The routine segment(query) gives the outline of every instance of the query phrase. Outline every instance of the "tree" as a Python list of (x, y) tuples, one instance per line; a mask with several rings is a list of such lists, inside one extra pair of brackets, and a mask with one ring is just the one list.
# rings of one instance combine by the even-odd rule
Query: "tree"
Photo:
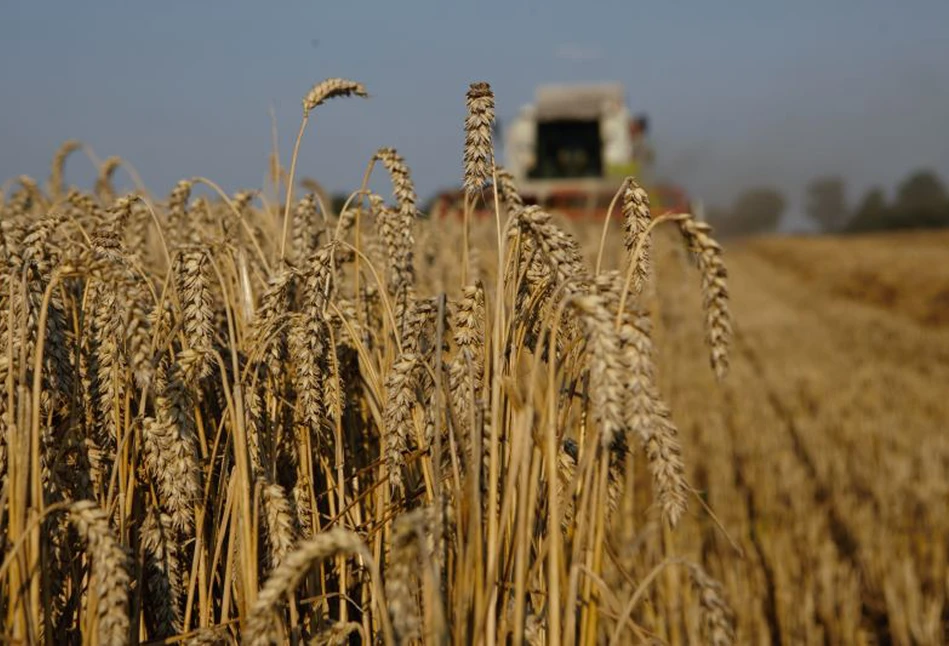
[(942, 227), (949, 226), (949, 194), (940, 180), (934, 173), (924, 170), (919, 170), (910, 174), (897, 188), (895, 201), (891, 205), (887, 205), (881, 189), (875, 187), (865, 196), (847, 228), (853, 231), (864, 231)]
[(934, 173), (924, 170), (919, 170), (907, 177), (897, 190), (896, 206), (899, 210), (909, 212), (922, 210), (937, 209), (944, 207), (949, 199), (944, 186), (938, 177)]
[(750, 235), (768, 232), (776, 229), (786, 206), (786, 201), (782, 194), (773, 188), (759, 187), (747, 190), (740, 194), (733, 206), (729, 215), (725, 216), (719, 228), (722, 234), (731, 236), (742, 235)]
[(949, 197), (943, 184), (933, 172), (926, 170), (917, 170), (912, 173), (898, 186), (896, 198), (886, 227), (905, 229), (949, 226)]
[(890, 210), (887, 204), (883, 189), (879, 187), (872, 187), (866, 194), (854, 212), (846, 228), (852, 231), (868, 231), (877, 229), (888, 228), (887, 221), (890, 216)]
[(845, 186), (843, 179), (837, 176), (818, 177), (809, 183), (806, 190), (806, 204), (805, 208), (807, 215), (819, 225), (823, 231), (831, 232), (840, 230), (847, 223), (848, 211), (846, 203)]

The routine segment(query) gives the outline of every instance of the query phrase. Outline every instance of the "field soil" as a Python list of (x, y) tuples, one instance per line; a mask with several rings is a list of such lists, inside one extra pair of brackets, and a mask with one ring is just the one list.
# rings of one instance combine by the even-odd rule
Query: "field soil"
[(723, 583), (736, 614), (740, 642), (762, 644), (949, 644), (949, 568), (949, 268), (949, 233), (922, 232), (842, 238), (781, 238), (741, 241), (725, 248), (735, 332), (730, 374), (723, 384), (716, 384), (701, 345), (703, 333), (696, 276), (684, 255), (669, 249), (659, 262), (660, 380), (681, 432), (691, 483), (713, 511), (721, 525), (693, 499), (689, 506), (694, 522), (684, 522), (676, 540), (680, 551), (701, 558)]

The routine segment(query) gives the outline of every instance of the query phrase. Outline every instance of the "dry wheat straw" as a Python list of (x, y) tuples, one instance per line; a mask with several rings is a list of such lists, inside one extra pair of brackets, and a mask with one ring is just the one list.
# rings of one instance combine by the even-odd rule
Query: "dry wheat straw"
[(171, 517), (149, 508), (142, 529), (142, 541), (145, 552), (144, 573), (144, 586), (150, 602), (144, 605), (145, 617), (150, 630), (158, 637), (169, 637), (181, 632), (183, 627), (180, 602), (184, 595), (180, 574), (179, 546), (173, 534)]
[(37, 182), (30, 177), (25, 175), (20, 175), (17, 180), (21, 187), (23, 196), (28, 206), (24, 205), (24, 213), (35, 208), (41, 210), (47, 206), (47, 201)]
[(57, 151), (53, 159), (49, 183), (51, 195), (55, 199), (61, 196), (65, 189), (64, 173), (66, 161), (69, 155), (83, 147), (80, 141), (74, 140), (66, 140)]
[(706, 337), (710, 352), (710, 363), (718, 379), (724, 379), (728, 371), (728, 354), (732, 331), (730, 316), (728, 305), (727, 272), (722, 256), (721, 246), (711, 237), (711, 228), (709, 224), (688, 217), (676, 220), (681, 232), (698, 265), (702, 280), (703, 303), (706, 313)]
[[(501, 641), (515, 625), (529, 644), (558, 640), (565, 626), (577, 643), (590, 643), (609, 625), (616, 581), (635, 580), (676, 546), (650, 539), (650, 525), (639, 525), (639, 473), (625, 473), (631, 435), (643, 446), (657, 508), (671, 526), (683, 517), (687, 488), (679, 433), (658, 390), (650, 314), (638, 298), (625, 307), (624, 272), (590, 270), (581, 244), (544, 209), (525, 205), (509, 172), (493, 165), (494, 96), (486, 82), (469, 86), (464, 163), (465, 231), (421, 218), (411, 171), (394, 148), (379, 148), (365, 175), (379, 162), (392, 178), (392, 205), (363, 187), (339, 216), (333, 238), (323, 241), (328, 198), (316, 182), (298, 202), (291, 201), (297, 149), (311, 111), (332, 97), (367, 94), (359, 83), (330, 78), (308, 92), (289, 176), (273, 157), (275, 188), (288, 184), (285, 204), (250, 191), (191, 201), (192, 180), (181, 180), (162, 205), (133, 194), (116, 199), (111, 177), (122, 161), (112, 157), (101, 164), (93, 192), (63, 186), (64, 151), (58, 152), (48, 188), (25, 177), (0, 210), (0, 498), (8, 541), (19, 541), (38, 574), (24, 573), (19, 558), (4, 560), (0, 586), (25, 602), (11, 609), (0, 594), (5, 634), (62, 640), (79, 630), (98, 630), (101, 643), (174, 640), (186, 643), (338, 643), (379, 641), (413, 643)], [(659, 221), (676, 220), (701, 272), (712, 366), (724, 376), (730, 328), (722, 253), (706, 225), (684, 215), (652, 219), (645, 190), (630, 180), (622, 190), (628, 279), (636, 291), (651, 277), (649, 234)], [(683, 630), (692, 638), (696, 615), (710, 644), (733, 644), (736, 630), (721, 587), (698, 568), (692, 572), (700, 612), (663, 608), (678, 597), (678, 580), (667, 582), (634, 622), (673, 642)], [(493, 293), (474, 277), (474, 255), (494, 230), (468, 218), (491, 181), (509, 220)], [(610, 572), (603, 549), (610, 532), (629, 540), (620, 576)], [(84, 499), (33, 534), (23, 526), (44, 506)], [(343, 523), (360, 530), (386, 565), (384, 582), (367, 546), (352, 530), (311, 533)], [(451, 245), (464, 241), (463, 271), (452, 265)], [(630, 519), (616, 512), (624, 480)], [(88, 545), (87, 555), (67, 528), (70, 519)], [(335, 556), (359, 555), (367, 572)], [(540, 344), (556, 328), (556, 346)], [(344, 241), (355, 226), (356, 250)], [(38, 443), (22, 431), (37, 426)], [(271, 576), (258, 592), (257, 576)]]
[(512, 229), (508, 235), (513, 236), (513, 227), (520, 227), (523, 232), (528, 235), (540, 253), (540, 260), (548, 265), (559, 285), (565, 286), (570, 291), (582, 291), (588, 288), (591, 282), (590, 273), (582, 259), (578, 244), (575, 239), (554, 224), (549, 213), (544, 212), (539, 206), (531, 205), (518, 210), (512, 221)]
[(194, 507), (201, 493), (200, 478), (201, 471), (197, 462), (196, 429), (193, 406), (193, 395), (183, 377), (181, 367), (165, 358), (154, 376), (155, 404), (156, 417), (146, 419), (142, 429), (145, 449), (146, 464), (156, 481), (161, 495), (161, 502), (167, 509), (176, 530), (190, 536), (194, 527)]
[(94, 190), (99, 199), (104, 203), (112, 201), (115, 197), (115, 190), (113, 184), (113, 176), (122, 163), (122, 159), (117, 156), (111, 156), (104, 161), (99, 167)]
[(449, 385), (458, 427), (464, 435), (471, 430), (470, 418), (475, 407), (473, 403), (479, 401), (483, 396), (485, 330), (484, 290), (481, 284), (465, 287), (455, 313), (454, 334), (456, 353), (449, 366)]
[(276, 641), (279, 633), (279, 626), (276, 615), (281, 599), (292, 593), (312, 566), (324, 560), (340, 554), (348, 554), (360, 556), (367, 564), (373, 560), (363, 541), (353, 532), (340, 528), (335, 528), (316, 535), (302, 543), (293, 551), (288, 554), (285, 559), (272, 573), (261, 590), (246, 623), (244, 641), (248, 645), (268, 646)]
[(492, 132), (495, 116), (494, 95), (488, 83), (477, 82), (471, 84), (467, 93), (467, 114), (465, 123), (464, 172), (464, 186), (467, 193), (472, 194), (479, 192), (491, 177), (492, 150)]
[(499, 194), (501, 200), (509, 210), (514, 211), (524, 206), (523, 200), (519, 193), (512, 175), (506, 168), (499, 166), (496, 170)]
[[(307, 429), (315, 439), (319, 438), (326, 421), (326, 410), (324, 398), (324, 382), (328, 371), (326, 366), (329, 349), (326, 343), (327, 336), (322, 316), (316, 318), (298, 315), (293, 315), (289, 325), (289, 350), (295, 361), (295, 385), (298, 398), (296, 412), (299, 424)], [(329, 439), (321, 439), (324, 444)]]
[(596, 295), (585, 295), (572, 300), (572, 305), (578, 310), (586, 332), (586, 341), (590, 354), (589, 358), (590, 382), (590, 397), (595, 418), (601, 431), (601, 445), (608, 451), (624, 432), (625, 426), (623, 397), (625, 368), (619, 340), (612, 324), (613, 320), (602, 298)]
[(685, 477), (685, 469), (681, 453), (681, 446), (677, 428), (671, 418), (671, 413), (663, 401), (654, 394), (650, 397), (653, 401), (653, 423), (654, 427), (645, 442), (645, 449), (656, 492), (664, 516), (671, 526), (676, 526), (686, 508), (688, 486)]
[(100, 644), (112, 645), (127, 644), (129, 639), (128, 592), (129, 582), (127, 554), (116, 538), (109, 524), (107, 515), (91, 501), (78, 501), (69, 506), (69, 517), (76, 530), (86, 543), (91, 565), (91, 572), (96, 584), (95, 591), (97, 598), (97, 637)]
[[(331, 78), (316, 84), (303, 98), (303, 118), (295, 142), (288, 176), (286, 180), (286, 188), (285, 203), (283, 211), (283, 227), (280, 239), (280, 252), (279, 257), (282, 261), (285, 257), (286, 246), (290, 220), (290, 212), (296, 167), (300, 145), (309, 120), (311, 111), (331, 98), (352, 96), (353, 95), (364, 97), (368, 95), (363, 85), (357, 82), (345, 79)], [(275, 156), (273, 160), (274, 172), (274, 185), (279, 187), (279, 161)]]
[(715, 646), (731, 646), (736, 643), (734, 628), (734, 613), (724, 599), (721, 584), (710, 577), (700, 566), (692, 564), (690, 568), (693, 584), (699, 595), (699, 601), (702, 614), (702, 633), (706, 643)]
[(145, 389), (150, 383), (154, 370), (155, 361), (152, 335), (151, 314), (154, 308), (154, 304), (146, 285), (139, 281), (135, 281), (130, 287), (130, 292), (128, 300), (128, 319), (125, 328), (126, 352), (129, 365), (138, 388)]
[[(622, 209), (624, 217), (624, 243), (629, 255), (628, 261), (635, 266), (633, 293), (639, 293), (648, 279), (650, 268), (648, 233), (648, 229), (651, 218), (650, 203), (648, 193), (634, 180), (630, 178), (627, 182), (622, 201)], [(638, 248), (638, 257), (632, 257)]]
[(93, 432), (88, 439), (95, 444), (91, 455), (94, 481), (101, 484), (103, 476), (108, 473), (113, 462), (118, 434), (120, 413), (116, 405), (123, 395), (125, 385), (124, 354), (119, 343), (122, 331), (122, 322), (117, 297), (118, 289), (114, 281), (96, 280), (87, 285), (88, 327), (83, 339), (82, 368), (81, 376), (85, 395), (84, 399), (86, 423)]
[(170, 193), (167, 206), (169, 227), (173, 229), (186, 223), (187, 208), (193, 186), (193, 182), (186, 179), (182, 179), (177, 182)]
[(320, 230), (316, 222), (317, 214), (316, 197), (314, 193), (308, 193), (299, 202), (293, 212), (293, 235), (292, 240), (293, 256), (299, 264), (312, 253), (318, 245)]
[(280, 485), (273, 483), (264, 483), (261, 489), (261, 500), (263, 508), (263, 517), (266, 525), (268, 544), (270, 548), (268, 561), (271, 569), (277, 568), (290, 552), (296, 540), (291, 509), (284, 490)]
[(336, 622), (319, 633), (309, 642), (310, 646), (346, 646), (352, 643), (351, 635), (359, 634), (360, 638), (359, 643), (365, 643), (369, 641), (365, 636), (362, 625), (355, 622)]
[[(619, 338), (628, 375), (625, 384), (624, 400), (629, 431), (637, 435), (645, 450), (653, 478), (654, 489), (664, 516), (671, 525), (675, 526), (685, 509), (687, 485), (685, 478), (678, 431), (672, 420), (668, 408), (659, 395), (656, 380), (650, 317), (643, 311), (623, 311), (619, 328)], [(622, 276), (616, 271), (604, 273), (597, 277), (597, 291), (605, 296), (613, 312), (618, 307), (622, 288)]]
[(413, 418), (412, 412), (415, 407), (418, 357), (411, 354), (403, 354), (393, 365), (387, 377), (385, 386), (386, 398), (384, 415), (385, 431), (385, 456), (390, 488), (395, 499), (399, 499), (405, 493), (403, 472)]
[(229, 632), (227, 624), (199, 629), (190, 633), (179, 642), (182, 646), (236, 646), (241, 643)]
[[(390, 254), (390, 290), (401, 308), (407, 305), (407, 294), (415, 285), (414, 250), (415, 245), (414, 232), (415, 221), (417, 216), (416, 193), (409, 169), (400, 155), (393, 148), (380, 148), (374, 157), (381, 162), (389, 173), (393, 188), (393, 193), (399, 205), (397, 220), (390, 222), (384, 239)], [(379, 217), (392, 219), (391, 213), (384, 211), (385, 215)]]
[(361, 83), (341, 78), (330, 78), (314, 85), (304, 98), (302, 102), (305, 115), (326, 101), (332, 98), (352, 96), (368, 97), (367, 91)]
[(232, 202), (235, 208), (239, 213), (243, 214), (249, 209), (252, 202), (256, 196), (256, 191), (250, 190), (242, 190), (235, 193), (232, 198)]
[(319, 206), (324, 222), (334, 219), (337, 215), (334, 210), (332, 200), (330, 195), (319, 181), (311, 177), (303, 177), (299, 183), (300, 187), (313, 194)]
[(392, 523), (391, 547), (386, 570), (385, 589), (396, 637), (403, 643), (420, 639), (421, 610), (420, 595), (420, 578), (425, 576), (418, 571), (426, 563), (431, 563), (431, 532), (434, 513), (432, 509), (425, 508), (415, 510), (398, 518)]
[(283, 267), (278, 269), (269, 277), (267, 285), (259, 300), (259, 304), (251, 328), (251, 345), (266, 358), (262, 365), (277, 372), (286, 357), (286, 329), (285, 320), (294, 300), (300, 275), (298, 270)]
[(206, 377), (210, 372), (213, 337), (213, 324), (214, 312), (209, 283), (210, 279), (210, 257), (206, 249), (199, 247), (189, 247), (179, 252), (175, 266), (176, 288), (181, 308), (183, 328), (187, 346), (179, 355), (179, 361), (188, 379), (200, 380)]
[(126, 228), (126, 252), (140, 264), (148, 261), (150, 255), (151, 227), (153, 223), (151, 214), (148, 207), (140, 199), (132, 202), (129, 224)]
[(82, 221), (85, 221), (90, 224), (98, 224), (101, 219), (102, 213), (102, 208), (92, 196), (81, 192), (77, 189), (70, 189), (66, 197), (66, 201), (71, 207), (73, 216)]

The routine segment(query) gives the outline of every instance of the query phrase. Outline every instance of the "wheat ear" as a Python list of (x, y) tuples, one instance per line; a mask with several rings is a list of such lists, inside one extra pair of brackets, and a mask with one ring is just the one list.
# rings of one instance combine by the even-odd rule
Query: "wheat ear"
[(495, 118), (495, 101), (493, 92), (489, 84), (484, 82), (471, 83), (467, 95), (467, 113), (465, 125), (464, 172), (464, 186), (467, 193), (472, 194), (480, 191), (491, 176), (492, 144), (492, 129)]
[(731, 646), (736, 643), (734, 623), (734, 613), (725, 600), (721, 584), (712, 578), (698, 564), (691, 564), (689, 568), (692, 578), (692, 582), (699, 595), (702, 620), (702, 633), (706, 643), (715, 646)]
[[(634, 272), (633, 293), (639, 293), (648, 279), (649, 271), (649, 250), (648, 231), (651, 214), (649, 197), (647, 192), (633, 179), (628, 179), (622, 201), (622, 209), (624, 217), (624, 242), (629, 256), (628, 261), (635, 266)], [(638, 249), (638, 257), (634, 257)]]
[(677, 220), (681, 232), (698, 265), (702, 281), (703, 303), (706, 315), (706, 338), (710, 351), (710, 362), (718, 380), (723, 380), (729, 370), (728, 355), (732, 332), (732, 328), (728, 303), (727, 274), (721, 247), (711, 236), (711, 226), (707, 223), (699, 221), (690, 216)]
[(380, 619), (386, 633), (391, 636), (391, 628), (386, 617), (381, 593), (378, 589), (378, 574), (370, 552), (361, 539), (352, 531), (341, 528), (335, 528), (316, 535), (301, 544), (285, 558), (273, 572), (262, 588), (247, 620), (244, 642), (252, 646), (268, 646), (278, 641), (280, 631), (276, 615), (280, 601), (297, 587), (312, 566), (324, 560), (340, 554), (350, 554), (358, 556), (370, 567), (373, 582), (380, 593), (376, 600), (384, 614)]
[(86, 542), (91, 562), (92, 575), (96, 582), (98, 643), (106, 645), (118, 645), (127, 644), (129, 639), (128, 590), (129, 585), (128, 556), (116, 538), (109, 524), (107, 514), (91, 501), (86, 500), (73, 503), (68, 508), (69, 518), (79, 534)]

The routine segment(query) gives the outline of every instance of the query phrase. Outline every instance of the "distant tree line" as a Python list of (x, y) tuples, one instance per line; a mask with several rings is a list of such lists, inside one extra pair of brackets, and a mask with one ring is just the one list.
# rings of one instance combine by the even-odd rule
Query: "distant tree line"
[[(848, 204), (845, 181), (839, 176), (824, 176), (813, 179), (805, 188), (805, 213), (823, 232), (836, 233), (863, 232), (881, 230), (949, 227), (949, 191), (937, 175), (929, 170), (918, 170), (913, 172), (898, 185), (892, 200), (888, 200), (882, 187), (873, 187), (853, 206)], [(788, 204), (781, 192), (771, 187), (753, 187), (741, 193), (730, 208), (712, 207), (706, 217), (724, 237), (767, 233), (776, 230)]]
[(897, 229), (949, 227), (949, 193), (940, 178), (930, 171), (921, 170), (911, 174), (897, 188), (895, 198), (892, 203), (888, 203), (882, 189), (878, 187), (870, 189), (855, 209), (843, 229), (845, 231), (864, 231)]

